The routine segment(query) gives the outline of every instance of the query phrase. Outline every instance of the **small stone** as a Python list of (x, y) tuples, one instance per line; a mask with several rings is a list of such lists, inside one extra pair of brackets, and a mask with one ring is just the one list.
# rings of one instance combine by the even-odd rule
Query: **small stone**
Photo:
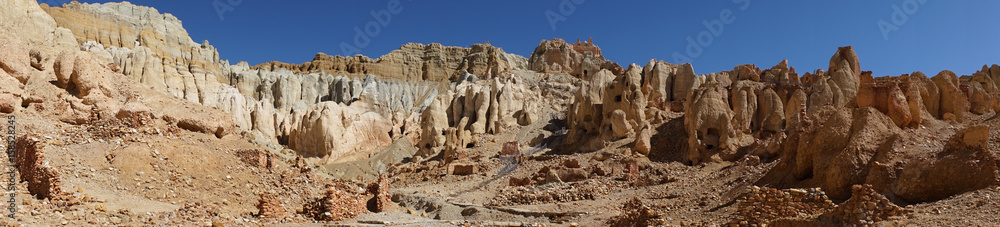
[(470, 207), (465, 209), (461, 211), (462, 216), (470, 216), (475, 214), (479, 212), (478, 211), (477, 209), (473, 207)]
[(563, 164), (564, 166), (570, 168), (580, 168), (581, 166), (578, 160), (576, 159), (568, 159), (563, 162)]
[(449, 175), (468, 175), (473, 174), (477, 172), (477, 166), (469, 164), (459, 163), (451, 163), (453, 164), (449, 164), (448, 171)]
[(97, 204), (94, 209), (99, 211), (106, 212), (107, 210), (107, 208), (105, 204)]

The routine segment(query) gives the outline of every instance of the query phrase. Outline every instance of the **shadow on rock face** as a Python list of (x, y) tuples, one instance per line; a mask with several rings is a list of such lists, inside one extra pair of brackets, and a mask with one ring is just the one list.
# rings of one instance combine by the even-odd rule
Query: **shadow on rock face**
[(651, 161), (662, 162), (679, 162), (689, 164), (684, 156), (687, 150), (687, 135), (684, 126), (684, 117), (680, 117), (669, 120), (655, 129), (658, 133), (652, 136), (651, 140), (653, 144), (649, 157)]

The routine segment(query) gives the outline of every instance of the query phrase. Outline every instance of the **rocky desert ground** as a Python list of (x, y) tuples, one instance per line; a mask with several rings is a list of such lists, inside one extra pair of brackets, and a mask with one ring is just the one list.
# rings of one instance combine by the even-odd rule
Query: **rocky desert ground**
[(313, 61), (300, 64), (274, 62), (258, 65), (221, 60), (213, 45), (193, 41), (175, 16), (128, 3), (41, 5), (36, 0), (2, 0), (0, 11), (0, 115), (4, 120), (4, 194), (1, 224), (8, 226), (589, 226), (996, 226), (1000, 221), (1000, 153), (1000, 65), (985, 65), (971, 76), (946, 71), (877, 77), (862, 68), (861, 57), (849, 46), (830, 50), (829, 68), (800, 74), (787, 60), (773, 66), (737, 65), (731, 71), (697, 74), (693, 65), (659, 61), (625, 65), (606, 60), (594, 40), (543, 40), (530, 56), (515, 55), (487, 43), (463, 47), (409, 43), (381, 57), (316, 55)]

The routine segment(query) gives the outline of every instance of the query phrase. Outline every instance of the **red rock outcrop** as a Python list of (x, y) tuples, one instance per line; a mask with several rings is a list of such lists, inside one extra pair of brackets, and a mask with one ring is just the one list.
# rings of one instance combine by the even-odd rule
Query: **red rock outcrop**
[(858, 107), (873, 107), (890, 117), (897, 126), (902, 127), (909, 125), (913, 117), (913, 112), (910, 107), (909, 101), (900, 86), (901, 80), (898, 78), (882, 78), (876, 79), (871, 77), (871, 72), (863, 72), (861, 78), (861, 83), (857, 97), (857, 103)]
[(575, 77), (587, 80), (601, 70), (606, 69), (617, 71), (621, 69), (617, 64), (605, 59), (601, 53), (600, 48), (594, 45), (592, 38), (585, 42), (576, 41), (578, 42), (571, 44), (562, 39), (556, 38), (552, 40), (543, 40), (530, 56), (528, 60), (528, 69), (540, 72), (565, 72)]

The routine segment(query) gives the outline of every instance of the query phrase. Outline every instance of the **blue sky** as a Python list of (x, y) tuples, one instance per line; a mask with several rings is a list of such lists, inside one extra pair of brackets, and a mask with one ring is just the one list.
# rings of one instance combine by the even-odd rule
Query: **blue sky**
[[(631, 63), (643, 65), (650, 59), (661, 59), (669, 62), (692, 61), (698, 74), (730, 70), (736, 65), (749, 63), (766, 69), (787, 58), (800, 74), (820, 68), (827, 69), (830, 58), (838, 46), (853, 45), (860, 58), (862, 70), (873, 71), (876, 76), (893, 75), (921, 71), (932, 76), (943, 69), (950, 69), (961, 75), (974, 73), (984, 64), (1000, 64), (1000, 17), (996, 14), (1000, 1), (882, 0), (819, 1), (815, 0), (780, 1), (744, 0), (695, 1), (628, 1), (568, 0), (540, 1), (515, 0), (501, 1), (439, 1), (399, 0), (399, 6), (388, 7), (389, 0), (353, 1), (279, 1), (226, 0), (173, 1), (135, 0), (134, 4), (150, 6), (179, 17), (195, 41), (208, 40), (219, 49), (221, 58), (257, 64), (273, 60), (295, 63), (308, 62), (318, 51), (333, 55), (343, 54), (341, 43), (355, 46), (356, 26), (363, 31), (370, 22), (376, 23), (379, 32), (362, 48), (357, 48), (362, 54), (375, 58), (410, 42), (465, 46), (488, 41), (510, 53), (528, 56), (542, 39), (561, 38), (571, 41), (592, 37), (607, 58), (625, 66)], [(383, 27), (370, 13), (384, 11), (392, 15)], [(554, 31), (549, 18), (564, 19), (555, 21)], [(714, 26), (706, 28), (705, 21)]]

